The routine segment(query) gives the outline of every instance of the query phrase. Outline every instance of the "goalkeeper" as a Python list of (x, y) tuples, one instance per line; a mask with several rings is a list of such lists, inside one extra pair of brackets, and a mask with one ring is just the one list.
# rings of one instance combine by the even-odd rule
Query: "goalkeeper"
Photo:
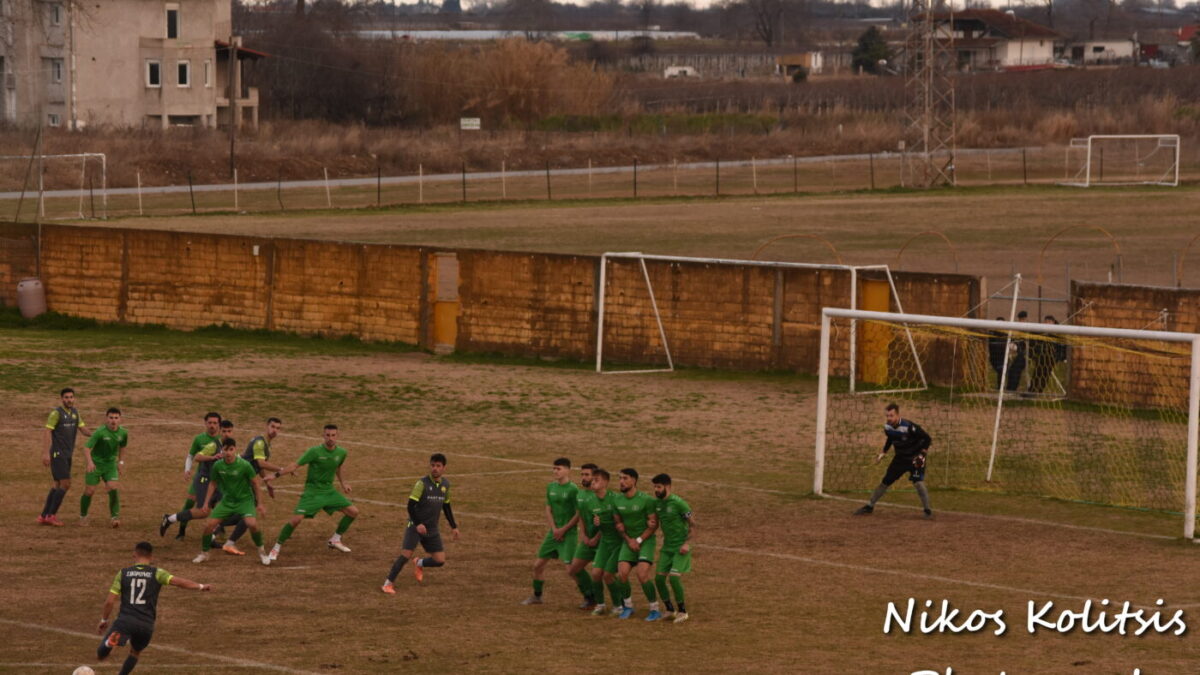
[(855, 511), (853, 515), (867, 515), (872, 514), (877, 501), (881, 499), (891, 485), (906, 473), (910, 473), (910, 478), (921, 500), (926, 520), (933, 517), (927, 488), (924, 481), (925, 475), (926, 454), (931, 444), (931, 437), (920, 426), (909, 420), (901, 418), (898, 404), (891, 403), (886, 406), (886, 420), (884, 431), (887, 440), (875, 461), (877, 465), (886, 455), (889, 449), (894, 449), (895, 453), (882, 481), (872, 494), (869, 502)]

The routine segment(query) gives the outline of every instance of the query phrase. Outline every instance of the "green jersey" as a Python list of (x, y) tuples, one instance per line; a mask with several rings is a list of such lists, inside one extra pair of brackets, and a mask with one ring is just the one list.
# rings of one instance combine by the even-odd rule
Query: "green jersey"
[(664, 550), (675, 550), (686, 542), (690, 530), (691, 508), (682, 498), (675, 494), (672, 494), (665, 499), (656, 500), (656, 512), (658, 516), (659, 527), (664, 535)]
[(332, 449), (327, 449), (323, 444), (309, 448), (296, 463), (300, 466), (307, 465), (308, 469), (305, 484), (305, 490), (333, 490), (333, 481), (337, 471), (346, 459), (348, 452), (340, 446), (336, 446)]
[(625, 528), (625, 535), (632, 538), (640, 536), (647, 528), (648, 516), (655, 512), (655, 499), (650, 493), (635, 491), (632, 497), (627, 497), (623, 494), (618, 495), (615, 500), (617, 514), (620, 518)]
[[(210, 456), (216, 456), (221, 446), (221, 439), (216, 436), (211, 436), (206, 433), (201, 433), (194, 437), (189, 452), (189, 456), (193, 457), (197, 455)], [(210, 476), (211, 462), (199, 462), (197, 470), (200, 476), (205, 477)]]
[[(593, 501), (591, 508), (593, 516), (599, 516), (601, 537), (603, 541), (615, 541), (621, 538), (615, 526), (615, 520), (613, 516), (616, 511), (616, 501), (618, 494), (608, 490), (603, 498), (592, 492)], [(590, 516), (587, 521), (593, 521)]]
[(583, 535), (589, 538), (593, 537), (599, 528), (593, 524), (593, 517), (595, 510), (599, 505), (599, 501), (594, 492), (588, 489), (582, 488), (578, 488), (576, 496), (576, 507), (582, 527), (582, 531)]
[(552, 517), (555, 527), (564, 527), (576, 514), (577, 510), (576, 497), (579, 488), (573, 483), (560, 484), (556, 482), (550, 482), (547, 487), (546, 503), (550, 508)]
[(128, 432), (123, 426), (114, 431), (105, 426), (96, 430), (86, 442), (85, 446), (91, 450), (91, 457), (94, 463), (112, 464), (117, 460), (120, 449), (126, 447), (128, 439)]
[(247, 460), (236, 456), (234, 462), (230, 463), (222, 459), (216, 461), (212, 473), (212, 477), (223, 496), (222, 499), (234, 503), (252, 502), (254, 493), (251, 482), (258, 476), (251, 465)]

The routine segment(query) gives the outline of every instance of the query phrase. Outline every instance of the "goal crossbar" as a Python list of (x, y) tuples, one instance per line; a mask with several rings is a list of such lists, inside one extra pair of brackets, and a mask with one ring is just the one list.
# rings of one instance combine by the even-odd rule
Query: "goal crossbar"
[(818, 381), (817, 417), (814, 450), (814, 494), (822, 496), (825, 462), (826, 438), (828, 420), (830, 360), (830, 340), (833, 319), (885, 322), (895, 324), (920, 324), (994, 332), (1015, 330), (1024, 333), (1086, 337), (1157, 341), (1191, 344), (1185, 482), (1184, 537), (1192, 540), (1195, 535), (1197, 485), (1197, 449), (1200, 442), (1200, 334), (1179, 332), (1140, 330), (1106, 327), (1032, 323), (1022, 323), (1015, 327), (1012, 322), (927, 315), (869, 311), (826, 307), (822, 312)]
[[(898, 309), (903, 313), (903, 306), (889, 267), (885, 264), (853, 265), (818, 263), (807, 263), (645, 254), (640, 252), (607, 252), (601, 255), (599, 281), (596, 362), (596, 372), (602, 374), (642, 374), (674, 371), (674, 365), (665, 328), (646, 264), (646, 260), (659, 262), (726, 265), (788, 269), (846, 271), (850, 273), (850, 303), (852, 309), (857, 309), (858, 272), (863, 271), (883, 272), (887, 280), (891, 297)], [(603, 370), (604, 331), (607, 300), (607, 281), (608, 261), (613, 259), (638, 261), (651, 303), (656, 324), (667, 362), (667, 368), (638, 369), (609, 371)], [(853, 392), (856, 372), (857, 322), (851, 321), (849, 343), (851, 382), (850, 387)], [(927, 387), (925, 372), (917, 359), (917, 367), (921, 385), (918, 389)], [(907, 339), (910, 348), (916, 355), (917, 349), (912, 335), (908, 332)]]
[[(82, 160), (84, 166), (81, 175), (81, 183), (77, 193), (79, 200), (78, 218), (84, 219), (83, 201), (86, 190), (84, 180), (86, 176), (86, 165), (89, 160), (99, 160), (101, 171), (101, 194), (103, 218), (107, 220), (108, 212), (107, 159), (105, 153), (66, 153), (64, 154), (17, 155), (0, 155), (0, 161), (20, 160), (25, 161), (55, 159), (63, 160), (76, 159)], [(44, 211), (45, 190), (42, 178), (39, 175), (37, 188), (39, 215)], [(21, 195), (24, 196), (28, 186), (22, 185)]]
[[(1095, 185), (1116, 186), (1154, 185), (1178, 187), (1180, 179), (1181, 139), (1178, 134), (1098, 134), (1080, 138), (1071, 138), (1068, 148), (1086, 151), (1084, 163), (1072, 180), (1065, 180), (1057, 183), (1062, 186), (1087, 188)], [(1172, 162), (1156, 180), (1122, 180), (1099, 183), (1093, 181), (1092, 165), (1095, 141), (1111, 141), (1113, 140), (1157, 140), (1154, 153), (1163, 148), (1170, 148), (1173, 154)], [(1140, 163), (1143, 158), (1135, 160)], [(1103, 171), (1101, 166), (1101, 180)]]

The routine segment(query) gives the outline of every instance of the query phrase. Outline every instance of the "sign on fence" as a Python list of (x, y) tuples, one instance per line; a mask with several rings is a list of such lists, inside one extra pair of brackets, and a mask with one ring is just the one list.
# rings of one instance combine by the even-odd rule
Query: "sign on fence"
[(481, 130), (481, 118), (476, 118), (464, 117), (460, 119), (460, 130)]

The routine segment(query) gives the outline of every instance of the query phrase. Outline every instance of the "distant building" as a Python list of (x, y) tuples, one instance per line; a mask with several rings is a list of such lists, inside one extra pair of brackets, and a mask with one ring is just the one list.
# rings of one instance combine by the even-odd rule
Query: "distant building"
[(1100, 40), (1087, 40), (1070, 43), (1065, 51), (1072, 62), (1083, 65), (1125, 63), (1133, 61), (1139, 52), (1138, 43), (1131, 39), (1102, 39)]
[[(40, 119), (45, 125), (81, 128), (92, 124), (128, 127), (184, 125), (211, 127), (230, 122), (229, 103), (231, 0), (105, 0), (98, 2), (75, 0), (0, 0), (0, 72), (4, 73), (0, 94), (0, 118), (10, 123), (31, 124)], [(243, 60), (265, 57), (261, 52), (238, 47), (233, 76), (239, 114), (239, 127), (247, 119), (257, 127), (259, 104), (257, 89), (241, 87)]]
[(777, 72), (790, 79), (800, 72), (817, 75), (822, 73), (824, 69), (824, 54), (818, 50), (798, 53), (783, 54), (776, 57)]
[(961, 70), (1007, 70), (1052, 67), (1055, 59), (1055, 46), (1065, 41), (1065, 36), (1049, 28), (1003, 11), (990, 9), (968, 9), (939, 17), (940, 30), (953, 36), (958, 66)]

